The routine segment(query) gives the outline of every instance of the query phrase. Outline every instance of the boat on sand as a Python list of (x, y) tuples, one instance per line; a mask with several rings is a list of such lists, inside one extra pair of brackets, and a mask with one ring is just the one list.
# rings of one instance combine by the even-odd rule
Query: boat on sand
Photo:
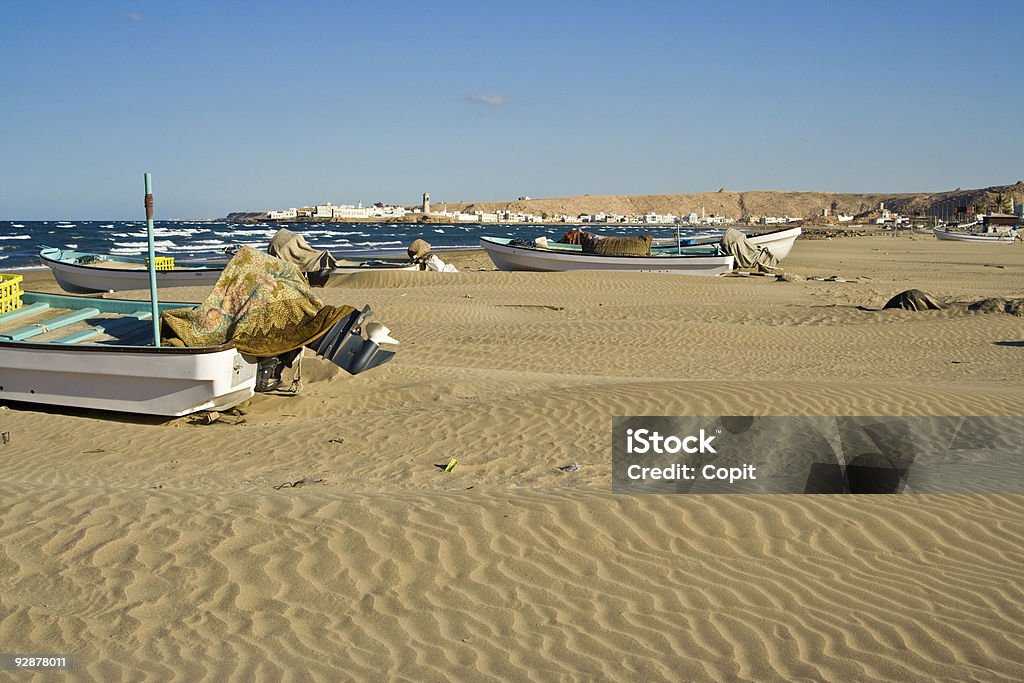
[(1017, 237), (1017, 229), (988, 233), (948, 230), (940, 228), (935, 228), (932, 231), (936, 238), (943, 241), (951, 241), (985, 243), (1013, 243)]
[[(225, 410), (253, 396), (259, 359), (244, 356), (231, 344), (200, 348), (153, 346), (150, 302), (103, 299), (26, 291), (20, 294), (21, 306), (0, 315), (0, 400), (7, 400), (168, 416), (179, 416), (203, 410)], [(195, 305), (183, 303), (159, 303), (160, 312)]]
[(695, 275), (719, 275), (730, 272), (734, 265), (734, 256), (726, 254), (721, 254), (716, 246), (712, 245), (693, 250), (682, 255), (654, 252), (649, 255), (620, 255), (585, 253), (578, 247), (570, 249), (551, 242), (547, 248), (508, 238), (482, 236), (479, 243), (499, 270), (514, 271), (551, 271), (594, 270), (671, 273)]
[[(66, 291), (74, 293), (88, 293), (147, 289), (149, 285), (149, 272), (146, 258), (90, 253), (58, 248), (43, 248), (40, 254), (41, 263), (50, 268), (58, 284)], [(227, 264), (227, 260), (191, 261), (177, 261), (166, 257), (169, 267), (157, 270), (157, 284), (159, 288), (183, 286), (214, 286)], [(378, 270), (418, 270), (420, 265), (404, 259), (373, 259), (361, 261), (339, 260), (334, 268), (316, 275), (326, 276)]]

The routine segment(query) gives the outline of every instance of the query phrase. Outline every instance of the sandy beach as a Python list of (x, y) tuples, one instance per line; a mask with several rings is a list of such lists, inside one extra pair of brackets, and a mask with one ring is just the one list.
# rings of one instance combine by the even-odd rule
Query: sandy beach
[[(498, 273), (480, 250), (442, 254), (460, 273), (357, 273), (318, 290), (327, 304), (369, 305), (402, 344), (393, 362), (354, 378), (316, 358), (303, 363), (304, 390), (297, 396), (258, 395), (238, 414), (207, 424), (193, 417), (168, 420), (19, 404), (0, 405), (0, 496), (0, 652), (73, 655), (73, 670), (46, 673), (45, 680), (834, 680), (1017, 681), (1024, 676), (1024, 495), (788, 496), (611, 495), (610, 424), (619, 415), (1024, 415), (1024, 318), (998, 312), (878, 310), (892, 295), (916, 287), (945, 302), (1024, 297), (1024, 245), (950, 243), (907, 235), (798, 240), (784, 266), (795, 282), (760, 276), (705, 278), (658, 273)], [(58, 291), (48, 272), (29, 272), (24, 288)], [(206, 289), (164, 290), (162, 298), (200, 302)], [(0, 671), (0, 680), (44, 680), (44, 674)], [(454, 457), (460, 462), (450, 474), (438, 468)]]

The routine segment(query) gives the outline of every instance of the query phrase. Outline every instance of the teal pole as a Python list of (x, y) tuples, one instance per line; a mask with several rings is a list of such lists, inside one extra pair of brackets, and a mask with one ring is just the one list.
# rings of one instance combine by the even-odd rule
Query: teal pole
[(153, 208), (152, 181), (150, 173), (144, 173), (145, 193), (145, 203), (147, 226), (148, 258), (148, 267), (149, 273), (154, 346), (159, 347), (161, 342), (160, 337), (160, 322), (155, 259)]
[(681, 238), (679, 225), (680, 224), (676, 223), (675, 230), (675, 238), (677, 246), (677, 255), (681, 255)]

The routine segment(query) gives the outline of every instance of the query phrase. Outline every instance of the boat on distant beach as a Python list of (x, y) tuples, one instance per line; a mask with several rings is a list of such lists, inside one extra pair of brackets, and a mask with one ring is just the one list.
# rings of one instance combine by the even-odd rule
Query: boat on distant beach
[[(0, 315), (0, 399), (177, 417), (202, 410), (225, 410), (253, 396), (256, 382), (258, 359), (244, 356), (231, 343), (212, 347), (153, 347), (151, 303), (29, 292), (19, 293), (21, 305)], [(188, 303), (159, 303), (159, 312), (196, 306)]]
[[(66, 291), (74, 293), (89, 293), (147, 289), (149, 285), (149, 272), (146, 258), (81, 252), (69, 249), (45, 248), (40, 253), (41, 262), (50, 268), (58, 284)], [(177, 261), (164, 256), (166, 267), (162, 269), (158, 258), (157, 283), (159, 288), (186, 286), (214, 286), (223, 271), (228, 260), (188, 261)], [(419, 270), (419, 264), (397, 259), (374, 259), (359, 261), (340, 260), (335, 268), (320, 274), (326, 276), (374, 270)]]
[(545, 248), (509, 238), (482, 236), (479, 243), (499, 270), (514, 271), (553, 271), (594, 270), (673, 273), (696, 275), (719, 275), (730, 272), (734, 265), (734, 256), (721, 254), (715, 245), (693, 247), (685, 254), (653, 252), (649, 255), (616, 255), (585, 253), (577, 247), (572, 249), (553, 243)]
[(938, 240), (949, 241), (972, 242), (981, 243), (1013, 243), (1018, 236), (1016, 229), (988, 233), (948, 230), (940, 228), (936, 228), (931, 231)]

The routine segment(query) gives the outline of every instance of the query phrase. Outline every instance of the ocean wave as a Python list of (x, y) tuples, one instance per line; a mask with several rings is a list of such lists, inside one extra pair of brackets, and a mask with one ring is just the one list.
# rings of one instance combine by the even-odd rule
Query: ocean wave
[(12, 222), (11, 227), (16, 228), (22, 228), (26, 227), (22, 224), (13, 223)]
[[(123, 243), (115, 243), (115, 247), (121, 249), (137, 249), (139, 250), (148, 248), (148, 242), (125, 242)], [(158, 248), (173, 248), (178, 246), (175, 243), (169, 240), (163, 241), (155, 241), (154, 246)]]
[(4, 240), (25, 239), (31, 239), (30, 235), (17, 235), (15, 236), (0, 236), (0, 240)]
[(265, 229), (263, 230), (234, 230), (225, 232), (215, 231), (215, 234), (219, 237), (246, 236), (262, 236), (271, 237), (277, 230)]

